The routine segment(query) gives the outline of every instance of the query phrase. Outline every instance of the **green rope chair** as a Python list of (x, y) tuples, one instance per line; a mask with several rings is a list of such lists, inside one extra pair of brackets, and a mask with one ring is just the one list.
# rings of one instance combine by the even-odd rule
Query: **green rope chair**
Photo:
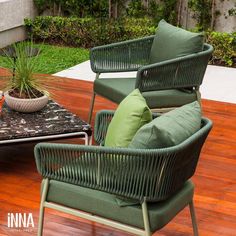
[[(138, 235), (150, 236), (155, 231), (162, 228), (176, 215), (189, 204), (191, 214), (193, 227), (195, 236), (198, 235), (197, 225), (195, 217), (193, 202), (194, 186), (190, 179), (195, 171), (201, 150), (207, 136), (211, 129), (212, 125), (211, 121), (202, 117), (202, 125), (200, 130), (179, 145), (162, 149), (148, 149), (110, 148), (102, 146), (104, 141), (108, 126), (114, 114), (114, 111), (102, 111), (97, 114), (95, 123), (94, 134), (95, 141), (101, 146), (92, 146), (61, 144), (43, 143), (36, 145), (35, 150), (36, 161), (38, 172), (43, 176), (38, 235), (42, 235), (43, 227), (44, 209), (49, 208), (72, 214), (86, 219), (101, 223)], [(131, 200), (132, 204), (127, 206), (119, 206), (117, 202), (119, 198)]]
[[(213, 47), (208, 44), (204, 44), (204, 48), (202, 52), (197, 53), (153, 64), (149, 64), (149, 57), (153, 41), (155, 36), (144, 37), (144, 38), (126, 41), (93, 48), (90, 53), (91, 70), (97, 74), (94, 83), (93, 94), (88, 119), (90, 124), (91, 121), (96, 94), (106, 98), (118, 104), (131, 92), (136, 88), (139, 88), (146, 100), (148, 105), (152, 109), (168, 109), (184, 105), (200, 99), (199, 87), (202, 83), (206, 68), (213, 51)], [(120, 72), (127, 72), (130, 71), (137, 71), (136, 78), (99, 78), (101, 73)]]

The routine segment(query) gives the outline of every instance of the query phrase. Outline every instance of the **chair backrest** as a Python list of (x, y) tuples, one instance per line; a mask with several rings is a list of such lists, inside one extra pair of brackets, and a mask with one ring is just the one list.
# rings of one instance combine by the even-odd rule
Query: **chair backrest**
[[(153, 185), (153, 189), (148, 190), (149, 194), (149, 200), (158, 200), (158, 201), (167, 199), (177, 191), (184, 185), (186, 181), (194, 175), (202, 148), (205, 141), (212, 127), (212, 122), (208, 119), (202, 117), (202, 125), (201, 129), (189, 138), (182, 143), (176, 146), (162, 150), (162, 154), (158, 153), (159, 159), (158, 163), (156, 165), (154, 164), (156, 170), (150, 170), (150, 175), (153, 175), (152, 179), (156, 179), (156, 183)], [(152, 192), (153, 196), (151, 197)], [(155, 162), (155, 160), (152, 161)]]
[(180, 88), (184, 88), (199, 87), (202, 83), (208, 62), (211, 56), (213, 51), (213, 47), (208, 44), (204, 44), (204, 48), (203, 51), (186, 56), (165, 61), (158, 63), (145, 66), (142, 67), (138, 70), (136, 84), (136, 88), (143, 92), (148, 91), (152, 91), (168, 89)]
[(148, 201), (160, 201), (168, 198), (182, 187), (185, 182), (194, 174), (202, 147), (212, 126), (212, 122), (206, 118), (202, 118), (202, 128), (189, 138), (180, 144), (172, 147), (161, 149), (151, 149), (147, 150), (143, 149), (116, 148), (112, 148), (93, 146), (86, 146), (62, 144), (38, 144), (35, 149), (36, 162), (38, 171), (43, 177), (91, 188), (130, 198), (137, 199), (141, 201), (145, 198)]
[(212, 122), (206, 118), (202, 118), (202, 126), (200, 130), (180, 144), (172, 147), (161, 149), (152, 149), (147, 150), (143, 149), (128, 149), (112, 148), (109, 154), (105, 153), (101, 154), (100, 164), (101, 170), (100, 169), (99, 190), (108, 191), (112, 193), (132, 198), (138, 199), (142, 201), (144, 198), (148, 201), (160, 201), (168, 198), (182, 187), (187, 180), (192, 177), (195, 172), (202, 147), (212, 127)]
[[(144, 150), (126, 149), (123, 153), (122, 149), (111, 149), (112, 153), (114, 153), (107, 158), (101, 159), (101, 166), (109, 166), (109, 169), (104, 168), (103, 171), (108, 190), (113, 188), (115, 194), (127, 194), (129, 197), (143, 199), (144, 195), (149, 201), (159, 201), (167, 198), (176, 191), (194, 174), (197, 164), (201, 149), (212, 127), (212, 122), (208, 119), (202, 117), (202, 125), (200, 130), (179, 145), (163, 149)], [(103, 110), (98, 112), (96, 116), (94, 135), (96, 141), (102, 145), (104, 141), (109, 124), (114, 114), (114, 111)], [(115, 183), (107, 180), (115, 178), (107, 172), (116, 173), (116, 183), (122, 190), (118, 188), (114, 190)], [(161, 114), (153, 113), (153, 118), (155, 118)]]

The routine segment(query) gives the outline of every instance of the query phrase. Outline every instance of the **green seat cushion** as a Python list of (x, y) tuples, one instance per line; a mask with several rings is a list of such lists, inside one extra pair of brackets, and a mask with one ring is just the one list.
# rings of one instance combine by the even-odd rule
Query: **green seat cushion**
[(198, 101), (191, 103), (175, 109), (167, 113), (166, 113), (140, 128), (130, 143), (129, 148), (147, 149), (164, 148), (176, 145), (182, 142), (188, 138), (200, 129), (201, 125), (201, 108)]
[(155, 63), (184, 56), (202, 51), (204, 42), (204, 33), (196, 33), (190, 32), (180, 28), (168, 24), (165, 20), (161, 20), (159, 23), (153, 43), (150, 54), (150, 63)]
[[(116, 196), (103, 192), (82, 187), (66, 183), (53, 180), (50, 180), (48, 193), (46, 201), (52, 202), (94, 214), (123, 223), (138, 227), (144, 229), (142, 210), (140, 205), (121, 207), (117, 204)], [(168, 200), (156, 203), (148, 203), (148, 209), (151, 229), (153, 232), (161, 228), (165, 225), (179, 212), (191, 201), (193, 197), (194, 187), (191, 181), (187, 181), (181, 190), (176, 194), (170, 198)]]
[(112, 147), (127, 147), (131, 141), (137, 130), (145, 124), (152, 120), (152, 113), (147, 105), (145, 100), (137, 88), (127, 96), (120, 104), (115, 112), (114, 116), (108, 128), (105, 141), (105, 146)]
[[(153, 108), (173, 107), (177, 107), (197, 100), (197, 96), (195, 91), (190, 91), (188, 92), (183, 90), (173, 89), (168, 90), (155, 91), (145, 92), (141, 93), (146, 100), (148, 107)], [(135, 89), (136, 78), (113, 78), (109, 79), (96, 79), (94, 83), (94, 92), (116, 103), (120, 103), (123, 99)]]

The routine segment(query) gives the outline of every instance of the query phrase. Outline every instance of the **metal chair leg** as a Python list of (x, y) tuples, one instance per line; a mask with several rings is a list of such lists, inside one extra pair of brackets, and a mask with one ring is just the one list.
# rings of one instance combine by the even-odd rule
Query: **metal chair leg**
[(198, 236), (199, 235), (198, 233), (198, 229), (196, 217), (194, 206), (193, 202), (192, 200), (189, 204), (189, 206), (192, 222), (194, 236)]
[(92, 100), (90, 106), (89, 115), (88, 120), (89, 125), (91, 122), (93, 111), (95, 99), (96, 94), (94, 93), (93, 92)]
[(201, 94), (198, 88), (196, 91), (197, 99), (198, 103), (199, 101), (200, 107), (201, 105)]
[[(91, 123), (93, 111), (95, 99), (96, 94), (94, 91), (92, 98), (92, 100), (90, 104), (90, 108), (89, 112), (88, 123), (90, 124)], [(95, 80), (99, 79), (100, 73), (96, 73)]]
[(44, 203), (45, 202), (48, 190), (49, 181), (50, 180), (46, 179), (44, 184), (42, 193), (40, 207), (39, 218), (38, 227), (38, 231), (37, 235), (40, 236), (44, 235), (43, 234), (43, 230), (44, 216), (44, 210), (45, 212)]
[(148, 213), (146, 200), (144, 200), (144, 202), (142, 204), (142, 211), (144, 223), (145, 232), (145, 236), (151, 236), (152, 234), (150, 230), (150, 226)]

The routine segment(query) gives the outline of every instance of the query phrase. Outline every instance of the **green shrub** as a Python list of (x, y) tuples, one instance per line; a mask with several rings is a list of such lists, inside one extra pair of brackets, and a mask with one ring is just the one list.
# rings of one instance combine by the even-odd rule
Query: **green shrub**
[(30, 36), (32, 36), (35, 41), (44, 41), (48, 43), (54, 44), (58, 44), (70, 46), (80, 46), (88, 48), (99, 45), (141, 37), (155, 33), (155, 29), (154, 24), (149, 18), (137, 19), (133, 18), (116, 20), (112, 19), (102, 18), (70, 18), (60, 17), (44, 16), (40, 16), (35, 18), (35, 20), (27, 19), (25, 21), (25, 25), (27, 26)]
[(156, 0), (151, 0), (149, 1), (149, 5), (147, 8), (142, 1), (138, 0), (131, 0), (129, 3), (127, 9), (126, 7), (126, 12), (128, 17), (136, 17), (136, 18), (140, 17), (147, 16), (159, 22), (162, 19), (164, 19), (172, 24), (176, 25), (177, 23), (177, 11), (178, 1), (176, 0), (162, 0), (157, 2)]
[(212, 45), (213, 45), (214, 49), (214, 51), (212, 59), (212, 64), (222, 64), (222, 63), (228, 66), (232, 66), (236, 57), (236, 32), (229, 34), (231, 33), (226, 33), (216, 32), (212, 31), (214, 32), (207, 32), (206, 34), (207, 38), (207, 42)]
[(61, 0), (34, 0), (34, 2), (38, 10), (39, 14), (42, 14), (45, 10), (49, 10), (52, 15), (57, 16), (69, 16), (84, 17), (91, 16), (102, 17), (100, 16), (107, 17), (108, 15), (108, 8), (109, 4), (107, 0), (79, 0), (81, 1), (75, 0), (65, 0), (67, 1)]
[[(52, 44), (63, 45), (88, 48), (100, 45), (137, 38), (155, 34), (156, 25), (158, 23), (149, 18), (125, 18), (116, 20), (104, 18), (71, 18), (45, 16), (35, 17), (35, 20), (26, 19), (25, 23), (28, 28), (29, 33), (33, 38), (37, 42), (43, 41)], [(214, 51), (211, 63), (231, 66), (235, 66), (236, 50), (236, 32), (232, 33), (209, 32), (209, 30), (206, 34), (206, 41), (214, 47)]]
[(135, 0), (131, 0), (128, 5), (127, 9), (126, 10), (128, 16), (133, 17), (141, 17), (145, 15), (146, 13), (147, 15), (147, 11), (144, 6), (142, 2), (140, 1)]
[(197, 21), (197, 27), (202, 30), (210, 29), (209, 28), (211, 24), (212, 16), (212, 0), (189, 0), (188, 3), (188, 7), (194, 12), (193, 19), (194, 17)]

